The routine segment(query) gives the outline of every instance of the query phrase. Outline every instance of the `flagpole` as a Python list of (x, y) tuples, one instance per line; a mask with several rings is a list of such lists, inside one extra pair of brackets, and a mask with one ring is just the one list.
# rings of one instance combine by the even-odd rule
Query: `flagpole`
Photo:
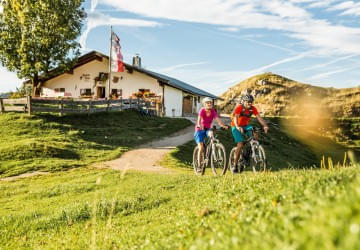
[(111, 54), (112, 50), (112, 27), (110, 24), (110, 46), (109, 53), (110, 51), (109, 56), (109, 68), (108, 81), (109, 79), (108, 88), (109, 88), (108, 91), (108, 99), (110, 99), (111, 87), (111, 70), (112, 56), (111, 58), (112, 52)]

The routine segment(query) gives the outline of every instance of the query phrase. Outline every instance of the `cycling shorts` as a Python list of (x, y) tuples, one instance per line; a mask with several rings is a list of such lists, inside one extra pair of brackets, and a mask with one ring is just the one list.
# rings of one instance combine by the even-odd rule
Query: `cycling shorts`
[(195, 131), (194, 136), (194, 138), (197, 144), (201, 142), (204, 142), (205, 138), (210, 136), (209, 135), (210, 130), (208, 129), (204, 129), (206, 130), (199, 130)]
[[(245, 141), (244, 135), (234, 126), (232, 126), (231, 131), (232, 129), (232, 134), (234, 138), (235, 143), (237, 144), (237, 143)], [(246, 137), (248, 137), (252, 136), (252, 132), (253, 128), (251, 125), (245, 125), (247, 126), (242, 126), (243, 130), (244, 128), (244, 133)]]

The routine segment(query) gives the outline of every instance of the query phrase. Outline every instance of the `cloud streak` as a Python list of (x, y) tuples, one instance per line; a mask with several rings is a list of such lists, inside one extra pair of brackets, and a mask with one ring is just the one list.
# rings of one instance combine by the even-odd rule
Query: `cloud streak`
[(170, 5), (167, 0), (150, 1), (146, 0), (128, 1), (106, 0), (102, 2), (120, 10), (151, 18), (155, 18), (175, 20), (185, 22), (191, 22), (234, 27), (262, 29), (284, 31), (291, 37), (302, 41), (310, 47), (326, 49), (334, 54), (346, 54), (360, 51), (360, 29), (338, 25), (331, 24), (328, 20), (316, 19), (304, 8), (297, 5), (301, 3), (309, 3), (316, 4), (321, 2), (305, 1), (296, 1), (288, 2), (277, 0), (270, 1), (250, 0), (225, 0), (221, 1), (215, 0), (202, 1), (182, 0), (173, 0)]
[(101, 26), (107, 26), (111, 25), (116, 26), (139, 27), (155, 27), (162, 26), (162, 24), (157, 22), (138, 19), (134, 19), (116, 18), (106, 15), (100, 13), (92, 12), (88, 14), (88, 19), (85, 31), (82, 34), (79, 41), (81, 46), (83, 50), (86, 50), (86, 43), (87, 37), (90, 31), (94, 28)]

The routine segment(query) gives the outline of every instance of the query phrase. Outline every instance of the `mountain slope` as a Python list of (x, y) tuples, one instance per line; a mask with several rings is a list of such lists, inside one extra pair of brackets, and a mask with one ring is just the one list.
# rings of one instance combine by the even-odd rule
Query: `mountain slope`
[[(264, 73), (247, 79), (237, 84), (224, 93), (220, 96), (225, 101), (219, 102), (219, 106), (223, 113), (231, 113), (237, 100), (245, 93), (250, 93), (256, 97), (255, 106), (265, 115), (306, 115), (315, 109), (318, 111), (316, 115), (326, 113), (330, 113), (334, 116), (339, 117), (360, 117), (360, 87), (341, 89), (316, 87), (311, 85), (302, 83), (271, 73)], [(307, 109), (300, 109), (306, 105)]]

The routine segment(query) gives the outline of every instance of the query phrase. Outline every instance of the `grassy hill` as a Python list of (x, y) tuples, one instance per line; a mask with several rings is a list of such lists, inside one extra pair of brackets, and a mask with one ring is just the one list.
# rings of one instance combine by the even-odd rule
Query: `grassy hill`
[[(13, 181), (0, 181), (0, 249), (185, 249), (360, 249), (360, 183), (359, 164), (353, 159), (342, 165), (343, 153), (349, 149), (349, 140), (358, 129), (359, 119), (339, 119), (344, 129), (341, 133), (344, 137), (337, 141), (310, 129), (300, 135), (286, 132), (304, 122), (296, 118), (267, 117), (270, 128), (269, 134), (262, 138), (272, 171), (254, 174), (250, 170), (238, 175), (212, 176), (209, 172), (203, 177), (195, 176), (191, 168), (191, 157), (194, 143), (190, 142), (177, 148), (162, 163), (178, 170), (168, 174), (156, 174), (133, 172), (123, 172), (89, 167), (88, 163), (111, 159), (139, 144), (173, 132), (189, 125), (189, 120), (162, 118), (145, 118), (134, 112), (123, 112), (89, 116), (66, 116), (62, 117), (45, 115), (29, 116), (22, 114), (0, 114), (0, 152), (2, 177), (35, 170), (52, 171), (49, 175), (32, 177)], [(228, 150), (234, 145), (229, 131), (221, 131), (218, 135)], [(319, 165), (322, 154), (333, 157), (335, 164), (334, 169), (326, 162), (324, 169), (313, 167)], [(336, 165), (337, 156), (342, 164)], [(354, 151), (357, 141), (353, 140)], [(69, 171), (56, 171), (71, 168)]]
[(29, 116), (25, 114), (6, 113), (0, 115), (1, 128), (0, 133), (0, 178), (37, 170), (44, 171), (55, 171), (88, 165), (94, 162), (104, 161), (116, 158), (126, 151), (135, 146), (143, 143), (172, 133), (191, 124), (191, 122), (185, 119), (155, 118), (145, 118), (135, 112), (127, 111), (104, 114), (90, 115), (76, 115), (60, 117), (55, 115), (39, 115)]
[(239, 98), (246, 93), (250, 93), (254, 95), (256, 100), (256, 105), (264, 115), (289, 115), (293, 116), (298, 115), (308, 115), (310, 113), (314, 115), (322, 115), (330, 113), (332, 117), (360, 117), (360, 87), (341, 89), (316, 87), (311, 85), (302, 83), (271, 73), (260, 74), (236, 84), (220, 96), (225, 100), (219, 104), (221, 110), (225, 113), (231, 113), (235, 105), (235, 100)]

